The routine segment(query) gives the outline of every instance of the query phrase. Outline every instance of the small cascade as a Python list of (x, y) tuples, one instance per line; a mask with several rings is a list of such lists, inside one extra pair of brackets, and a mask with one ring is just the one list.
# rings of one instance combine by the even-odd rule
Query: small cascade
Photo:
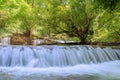
[(57, 67), (72, 66), (80, 64), (87, 64), (96, 63), (94, 64), (105, 62), (111, 61), (118, 60), (120, 59), (120, 49), (104, 48), (102, 48), (98, 47), (94, 48), (91, 46), (56, 46), (54, 45), (50, 46), (44, 45), (46, 46), (30, 46), (32, 47), (24, 46), (0, 46), (0, 66), (9, 67), (13, 67), (17, 66), (22, 67)]

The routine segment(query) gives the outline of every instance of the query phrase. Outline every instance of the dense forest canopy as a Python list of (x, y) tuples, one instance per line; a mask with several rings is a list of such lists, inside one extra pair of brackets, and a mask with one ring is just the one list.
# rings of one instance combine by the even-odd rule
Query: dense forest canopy
[(103, 42), (120, 42), (120, 0), (0, 0), (0, 35), (1, 37), (10, 36), (14, 36), (14, 34), (21, 34), (28, 37), (30, 42), (32, 40), (34, 36), (43, 37), (47, 37), (56, 39), (67, 40), (80, 41), (78, 42), (84, 43), (92, 41), (92, 42), (96, 41)]

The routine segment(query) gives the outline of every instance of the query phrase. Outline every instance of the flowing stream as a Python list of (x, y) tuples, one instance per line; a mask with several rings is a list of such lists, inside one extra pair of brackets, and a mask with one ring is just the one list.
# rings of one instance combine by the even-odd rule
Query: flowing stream
[(120, 80), (120, 49), (118, 48), (114, 49), (110, 48), (104, 48), (88, 46), (80, 46), (76, 45), (72, 46), (61, 46), (51, 45), (49, 46), (46, 45), (42, 46), (0, 46), (0, 80)]

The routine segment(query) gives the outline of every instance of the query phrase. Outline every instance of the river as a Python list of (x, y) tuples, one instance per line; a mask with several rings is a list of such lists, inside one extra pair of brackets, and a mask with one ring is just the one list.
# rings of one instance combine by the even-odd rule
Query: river
[(0, 80), (120, 80), (120, 61), (118, 60), (114, 61), (106, 62), (103, 63), (95, 64), (82, 64), (74, 66), (62, 67), (54, 67), (40, 68), (24, 67), (0, 67)]

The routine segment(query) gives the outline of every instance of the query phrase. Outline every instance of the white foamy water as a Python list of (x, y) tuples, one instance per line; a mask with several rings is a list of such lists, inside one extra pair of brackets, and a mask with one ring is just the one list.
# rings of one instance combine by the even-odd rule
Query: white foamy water
[(35, 47), (21, 46), (15, 46), (17, 47), (9, 46), (0, 46), (0, 66), (9, 67), (16, 67), (14, 66), (23, 67), (33, 67), (37, 68), (52, 67), (58, 67), (73, 66), (81, 64), (99, 63), (101, 63), (109, 61), (119, 60), (120, 58), (120, 49), (104, 48), (99, 48), (101, 47), (94, 48), (91, 46), (39, 46)]
[(104, 48), (102, 48), (98, 47), (94, 48), (91, 46), (39, 46), (35, 47), (19, 46), (0, 46), (0, 80), (120, 80), (120, 49)]
[(34, 76), (37, 77), (37, 76), (41, 77), (39, 76), (43, 77), (58, 76), (63, 76), (61, 77), (76, 75), (82, 76), (83, 75), (89, 75), (96, 76), (100, 78), (106, 78), (106, 79), (107, 80), (107, 78), (112, 80), (120, 80), (120, 61), (118, 60), (119, 61), (104, 62), (106, 63), (96, 64), (82, 64), (70, 67), (57, 67), (41, 68), (34, 68), (26, 67), (28, 68), (22, 67), (0, 67), (0, 72), (10, 75), (13, 75), (15, 77), (19, 77), (19, 78), (27, 76), (29, 78), (30, 76)]

